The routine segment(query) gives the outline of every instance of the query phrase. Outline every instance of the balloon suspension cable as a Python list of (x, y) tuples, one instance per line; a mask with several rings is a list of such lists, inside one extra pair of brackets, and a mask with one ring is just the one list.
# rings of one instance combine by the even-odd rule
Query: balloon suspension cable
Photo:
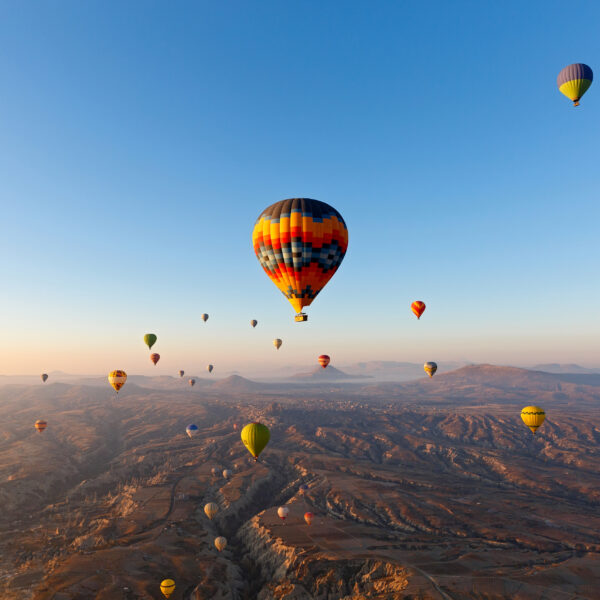
[(579, 100), (580, 99), (576, 99), (575, 101), (574, 99), (574, 106), (576, 107), (580, 105)]

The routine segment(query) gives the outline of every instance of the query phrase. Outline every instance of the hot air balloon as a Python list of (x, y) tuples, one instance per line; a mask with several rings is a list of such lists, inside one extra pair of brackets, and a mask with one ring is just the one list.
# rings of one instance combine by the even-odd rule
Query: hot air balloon
[(41, 373), (41, 378), (43, 383), (45, 383), (46, 382), (48, 378), (48, 374), (44, 373), (42, 375)]
[(166, 579), (162, 581), (160, 585), (160, 589), (165, 598), (169, 598), (175, 589), (175, 582), (171, 579)]
[(180, 378), (182, 378), (183, 377), (185, 373), (184, 370), (180, 370), (179, 373)]
[(579, 101), (591, 85), (593, 78), (593, 73), (590, 67), (582, 63), (576, 63), (567, 66), (561, 70), (557, 78), (557, 84), (560, 92), (573, 101), (574, 106), (579, 106)]
[(436, 363), (434, 362), (426, 362), (424, 365), (424, 369), (427, 374), (428, 374), (431, 379), (435, 373), (436, 372), (438, 367)]
[(277, 338), (273, 340), (273, 344), (277, 350), (281, 347), (282, 343), (282, 340), (278, 338)]
[(189, 437), (192, 438), (196, 435), (198, 434), (199, 430), (198, 426), (194, 424), (189, 424), (186, 428), (186, 432)]
[(153, 364), (156, 365), (160, 359), (160, 355), (156, 353), (152, 353), (150, 356), (150, 359)]
[(110, 372), (108, 376), (108, 380), (110, 384), (116, 391), (118, 393), (120, 389), (124, 386), (127, 379), (127, 374), (122, 370), (115, 370)]
[(215, 477), (217, 476), (219, 471), (217, 467), (213, 467), (211, 470), (211, 474)]
[(203, 322), (206, 322), (208, 320), (209, 316), (208, 314), (204, 313), (201, 315), (201, 320), (202, 318)]
[(411, 304), (411, 308), (412, 312), (416, 315), (419, 320), (425, 310), (426, 306), (424, 302), (420, 301), (416, 301)]
[(321, 355), (318, 357), (318, 361), (322, 368), (325, 368), (329, 365), (330, 361), (330, 357), (327, 355)]
[(257, 422), (256, 422), (245, 425), (241, 432), (241, 439), (245, 446), (257, 462), (259, 454), (264, 450), (270, 439), (270, 432), (267, 426)]
[(307, 524), (310, 525), (311, 525), (314, 515), (312, 512), (306, 512), (304, 515), (304, 519)]
[(236, 431), (238, 430), (239, 426), (237, 423), (234, 423), (233, 426), (233, 430)]
[(284, 522), (289, 513), (289, 509), (287, 506), (283, 506), (278, 508), (277, 513), (280, 519)]
[(188, 380), (188, 383), (190, 387), (193, 387), (195, 384), (195, 379), (192, 378)]
[(299, 486), (299, 490), (302, 495), (303, 495), (309, 490), (309, 486), (306, 484), (302, 484)]
[(210, 364), (206, 366), (208, 373), (212, 373), (212, 372), (214, 368), (215, 367), (211, 364)]
[(219, 509), (217, 504), (213, 502), (210, 502), (205, 505), (204, 510), (204, 511), (208, 518), (212, 520), (213, 518), (217, 513)]
[(150, 350), (154, 344), (155, 344), (157, 340), (157, 336), (153, 333), (149, 333), (144, 335), (144, 341)]
[(521, 413), (521, 417), (524, 423), (529, 427), (531, 431), (535, 434), (537, 430), (543, 423), (545, 419), (545, 412), (542, 408), (534, 406), (527, 406), (522, 409)]
[(227, 469), (226, 469), (224, 470), (223, 470), (222, 474), (225, 479), (227, 479), (231, 478), (232, 474), (232, 471)]
[(254, 328), (255, 328), (258, 323), (258, 321), (253, 319), (253, 320), (250, 321), (251, 326)]
[(220, 552), (225, 549), (227, 545), (227, 541), (225, 537), (220, 536), (216, 538), (215, 537), (214, 544), (215, 546), (218, 550)]
[(44, 420), (37, 420), (35, 421), (34, 426), (38, 433), (42, 433), (47, 427), (47, 422)]
[(348, 245), (348, 231), (342, 216), (332, 207), (321, 201), (304, 198), (282, 200), (268, 207), (260, 214), (253, 229), (252, 240), (254, 251), (264, 271), (289, 301), (296, 312), (295, 321), (306, 321), (308, 316), (301, 312), (305, 306), (309, 306), (338, 269), (345, 255)]

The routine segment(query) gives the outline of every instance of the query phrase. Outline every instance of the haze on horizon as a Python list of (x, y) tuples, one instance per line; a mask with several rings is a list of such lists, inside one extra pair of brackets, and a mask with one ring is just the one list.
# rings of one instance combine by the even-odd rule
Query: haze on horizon
[[(556, 73), (568, 63), (583, 60), (598, 70), (600, 62), (596, 31), (600, 7), (592, 4), (574, 6), (544, 3), (450, 6), (442, 2), (414, 5), (346, 3), (343, 8), (311, 2), (300, 5), (181, 3), (177, 11), (158, 3), (65, 2), (55, 5), (24, 3), (0, 6), (2, 101), (0, 112), (0, 248), (5, 259), (2, 269), (2, 375), (54, 371), (97, 375), (119, 367), (133, 373), (173, 375), (178, 369), (199, 373), (210, 361), (216, 374), (311, 365), (322, 352), (331, 355), (334, 366), (373, 360), (420, 362), (466, 361), (528, 366), (549, 362), (600, 366), (599, 284), (593, 274), (598, 218), (597, 120), (600, 98), (596, 83), (575, 110), (555, 88)], [(308, 323), (295, 324), (291, 307), (262, 271), (251, 248), (251, 229), (260, 211), (274, 201), (299, 196), (318, 198), (337, 208), (349, 224), (349, 251), (340, 269), (310, 308)], [(157, 333), (161, 362), (153, 368), (141, 338), (147, 331)], [(413, 299), (425, 300), (428, 308), (420, 322), (408, 310)], [(285, 340), (278, 353), (271, 344), (274, 336)]]

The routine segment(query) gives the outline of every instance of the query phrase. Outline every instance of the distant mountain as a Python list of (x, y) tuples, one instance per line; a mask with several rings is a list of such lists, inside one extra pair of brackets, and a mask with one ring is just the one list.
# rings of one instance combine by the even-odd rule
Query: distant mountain
[(300, 380), (304, 382), (321, 381), (331, 381), (355, 379), (365, 379), (371, 377), (368, 375), (351, 375), (340, 370), (330, 365), (324, 369), (320, 365), (308, 372), (295, 374), (289, 378), (295, 380)]
[(255, 392), (266, 389), (266, 384), (256, 382), (237, 375), (232, 375), (228, 377), (217, 381), (209, 385), (208, 388), (212, 391), (243, 393)]
[(569, 364), (549, 363), (547, 364), (542, 364), (536, 365), (531, 369), (534, 370), (557, 374), (600, 374), (600, 369), (591, 369), (575, 364)]
[[(394, 361), (369, 361), (354, 363), (347, 365), (342, 365), (342, 369), (347, 373), (356, 376), (372, 377), (380, 381), (410, 381), (424, 376), (423, 363), (414, 363)], [(441, 373), (454, 370), (464, 366), (469, 363), (452, 361), (448, 362), (438, 361), (438, 373)]]

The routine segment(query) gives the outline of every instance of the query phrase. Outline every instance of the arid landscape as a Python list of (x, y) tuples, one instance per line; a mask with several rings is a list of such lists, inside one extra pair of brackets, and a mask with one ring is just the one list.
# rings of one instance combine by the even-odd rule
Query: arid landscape
[[(591, 600), (600, 598), (600, 375), (548, 373), (481, 365), (402, 383), (355, 382), (259, 383), (236, 376), (218, 380), (199, 377), (194, 389), (178, 378), (132, 378), (117, 397), (102, 380), (25, 385), (5, 383), (0, 389), (0, 595), (3, 600), (158, 599), (161, 579), (174, 578), (177, 587), (171, 599), (275, 600), (374, 598), (436, 599)], [(256, 465), (240, 440), (239, 427), (254, 420), (269, 425), (272, 439)], [(528, 403), (545, 407), (547, 420), (535, 436), (522, 423), (519, 410)], [(211, 522), (202, 509), (209, 500), (218, 504), (219, 512)], [(227, 549), (219, 553), (212, 542), (220, 534), (228, 539)], [(291, 511), (284, 525), (277, 516), (277, 507), (286, 504)], [(199, 434), (190, 440), (184, 432), (189, 422), (199, 425)], [(39, 435), (33, 428), (34, 420), (44, 418), (48, 429)], [(310, 527), (302, 518), (308, 510), (316, 515)], [(234, 473), (228, 481), (221, 474), (225, 468)]]

